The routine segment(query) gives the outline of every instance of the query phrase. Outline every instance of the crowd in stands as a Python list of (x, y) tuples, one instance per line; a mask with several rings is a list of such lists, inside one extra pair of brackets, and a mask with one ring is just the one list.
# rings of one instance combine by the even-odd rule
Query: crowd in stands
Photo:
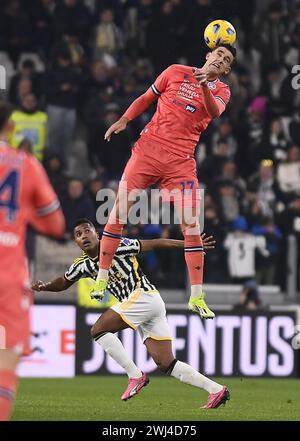
[[(227, 265), (228, 237), (238, 230), (252, 237), (264, 237), (266, 253), (256, 255), (257, 281), (263, 284), (279, 284), (285, 290), (287, 270), (286, 259), (288, 235), (295, 234), (300, 245), (300, 80), (292, 67), (300, 64), (300, 2), (295, 0), (226, 0), (16, 0), (2, 0), (0, 7), (0, 64), (6, 67), (8, 88), (2, 94), (12, 102), (15, 109), (12, 116), (16, 126), (10, 144), (30, 151), (42, 162), (61, 201), (67, 222), (66, 240), (71, 239), (74, 222), (78, 217), (87, 217), (96, 222), (97, 192), (104, 187), (115, 188), (135, 141), (155, 110), (154, 105), (130, 124), (127, 130), (112, 138), (110, 144), (104, 141), (103, 136), (107, 128), (120, 117), (131, 102), (148, 88), (163, 69), (174, 63), (201, 66), (208, 50), (202, 36), (205, 26), (214, 19), (222, 17), (233, 23), (237, 31), (237, 58), (229, 75), (223, 80), (231, 86), (232, 98), (223, 116), (211, 123), (201, 138), (195, 152), (200, 184), (205, 190), (205, 231), (216, 236), (217, 248), (206, 255), (205, 281), (213, 283), (228, 283), (234, 276)], [(160, 286), (183, 287), (186, 281), (183, 253), (164, 251), (143, 256), (145, 270)], [(177, 225), (128, 225), (127, 233), (141, 238), (164, 237), (182, 238)], [(79, 145), (84, 154), (78, 155), (77, 139), (82, 141)]]

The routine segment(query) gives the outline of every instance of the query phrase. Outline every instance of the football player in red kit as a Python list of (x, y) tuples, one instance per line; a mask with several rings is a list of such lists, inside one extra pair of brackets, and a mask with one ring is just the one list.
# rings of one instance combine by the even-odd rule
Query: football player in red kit
[(28, 353), (29, 335), (30, 335), (29, 312), (32, 301), (25, 247), (27, 225), (31, 224), (39, 233), (58, 237), (63, 234), (65, 226), (64, 218), (56, 195), (50, 184), (43, 168), (33, 156), (10, 147), (6, 140), (13, 129), (13, 123), (9, 120), (11, 109), (8, 103), (0, 102), (0, 259), (1, 263), (0, 270), (0, 421), (4, 421), (9, 419), (17, 386), (16, 368), (21, 355)]
[(143, 130), (139, 139), (135, 144), (121, 180), (115, 205), (103, 233), (98, 277), (94, 287), (93, 295), (96, 299), (103, 297), (107, 285), (108, 273), (113, 257), (121, 239), (123, 227), (127, 219), (128, 212), (133, 203), (130, 192), (148, 188), (159, 180), (161, 189), (174, 195), (172, 199), (180, 220), (185, 243), (185, 258), (188, 269), (191, 286), (191, 294), (188, 307), (203, 318), (214, 318), (215, 314), (207, 307), (202, 289), (204, 259), (203, 246), (200, 234), (199, 215), (199, 196), (194, 150), (201, 134), (212, 120), (223, 113), (230, 98), (230, 88), (218, 78), (222, 75), (229, 73), (237, 51), (230, 45), (220, 45), (206, 55), (206, 62), (200, 69), (182, 65), (172, 65), (162, 72), (150, 88), (133, 102), (120, 119), (109, 128), (105, 134), (105, 138), (108, 142), (113, 134), (117, 134), (126, 129), (128, 123), (137, 117), (157, 99), (157, 109), (151, 120)]

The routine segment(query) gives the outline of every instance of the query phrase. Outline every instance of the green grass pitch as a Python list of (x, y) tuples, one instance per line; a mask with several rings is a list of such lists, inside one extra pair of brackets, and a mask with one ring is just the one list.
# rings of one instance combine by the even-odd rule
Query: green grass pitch
[(216, 379), (229, 387), (231, 394), (231, 399), (225, 406), (209, 411), (204, 411), (198, 408), (206, 402), (207, 394), (203, 391), (181, 383), (169, 377), (152, 377), (148, 386), (142, 389), (138, 395), (127, 402), (122, 402), (120, 397), (127, 385), (127, 376), (95, 376), (91, 377), (77, 377), (73, 379), (21, 379), (13, 417), (14, 421), (60, 420), (85, 421), (93, 420), (102, 421), (123, 421), (127, 420), (136, 421), (181, 421), (244, 420), (248, 421), (259, 420), (300, 420), (300, 380), (284, 379), (264, 379), (236, 378)]

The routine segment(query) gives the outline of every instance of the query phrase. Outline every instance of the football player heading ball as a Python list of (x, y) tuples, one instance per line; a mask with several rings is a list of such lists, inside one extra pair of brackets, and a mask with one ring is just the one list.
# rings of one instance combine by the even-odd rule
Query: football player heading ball
[[(171, 192), (178, 191), (185, 197), (173, 201), (179, 217), (185, 245), (184, 252), (191, 285), (191, 294), (188, 307), (203, 318), (214, 318), (215, 314), (207, 307), (202, 289), (204, 260), (203, 245), (201, 238), (198, 211), (198, 182), (194, 152), (200, 136), (213, 118), (217, 118), (223, 113), (230, 98), (230, 88), (218, 78), (229, 73), (237, 51), (230, 45), (223, 43), (213, 48), (207, 55), (205, 63), (199, 68), (175, 64), (163, 71), (147, 91), (133, 102), (119, 120), (108, 129), (104, 137), (108, 142), (112, 135), (125, 130), (128, 123), (144, 112), (157, 99), (157, 109), (151, 120), (143, 130), (140, 137), (136, 142), (120, 183), (116, 203), (103, 233), (98, 276), (94, 288), (94, 298), (103, 298), (108, 282), (108, 273), (112, 260), (121, 240), (123, 227), (126, 222), (128, 213), (133, 203), (129, 192), (148, 188), (159, 180), (161, 189)], [(193, 210), (190, 218), (186, 218), (186, 206)], [(120, 207), (127, 207), (127, 211), (120, 216)]]

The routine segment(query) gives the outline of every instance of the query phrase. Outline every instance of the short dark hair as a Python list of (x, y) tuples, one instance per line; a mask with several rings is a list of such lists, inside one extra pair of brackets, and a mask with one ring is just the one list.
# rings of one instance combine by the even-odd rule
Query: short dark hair
[(3, 101), (0, 101), (0, 131), (2, 131), (8, 121), (13, 110), (13, 108), (11, 104), (7, 102)]
[(81, 218), (77, 220), (74, 225), (73, 230), (74, 231), (77, 226), (84, 224), (88, 224), (95, 229), (95, 225), (87, 218)]
[(212, 52), (221, 47), (223, 47), (230, 51), (234, 58), (235, 60), (237, 52), (236, 48), (231, 45), (227, 44), (223, 43), (225, 44), (220, 44), (216, 46), (216, 47), (212, 49)]

